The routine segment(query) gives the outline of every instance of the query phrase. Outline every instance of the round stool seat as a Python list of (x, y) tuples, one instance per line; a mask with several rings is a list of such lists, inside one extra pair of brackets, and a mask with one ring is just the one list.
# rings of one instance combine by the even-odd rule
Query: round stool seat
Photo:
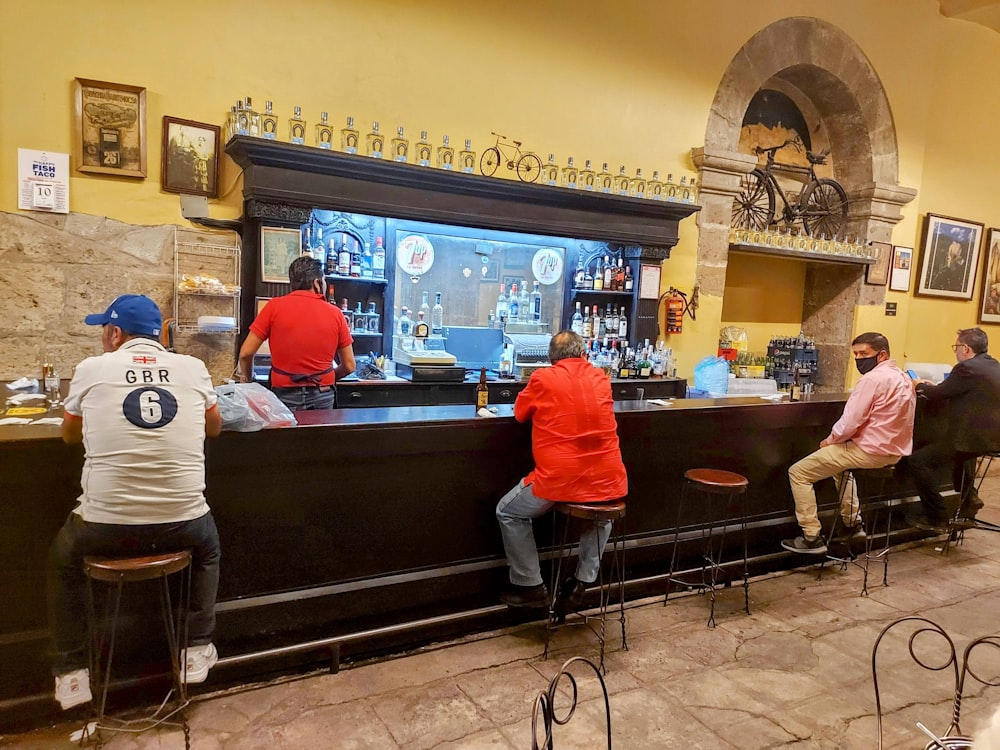
[(132, 558), (112, 558), (84, 557), (84, 568), (87, 575), (93, 579), (113, 583), (121, 581), (128, 582), (142, 581), (172, 574), (184, 569), (191, 563), (191, 554), (188, 549), (176, 552)]
[(610, 501), (612, 502), (593, 503), (556, 502), (553, 508), (558, 512), (571, 517), (591, 521), (616, 520), (625, 516), (626, 505), (623, 500)]
[(736, 473), (723, 470), (699, 468), (686, 471), (684, 475), (689, 482), (698, 485), (698, 489), (706, 492), (720, 494), (740, 494), (745, 492), (749, 484), (748, 479)]

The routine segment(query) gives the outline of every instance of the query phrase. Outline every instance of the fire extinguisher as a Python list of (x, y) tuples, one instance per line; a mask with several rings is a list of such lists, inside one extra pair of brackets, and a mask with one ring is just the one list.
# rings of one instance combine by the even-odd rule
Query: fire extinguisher
[(671, 288), (666, 299), (666, 334), (682, 333), (683, 318), (686, 306), (686, 302), (683, 296), (678, 290)]

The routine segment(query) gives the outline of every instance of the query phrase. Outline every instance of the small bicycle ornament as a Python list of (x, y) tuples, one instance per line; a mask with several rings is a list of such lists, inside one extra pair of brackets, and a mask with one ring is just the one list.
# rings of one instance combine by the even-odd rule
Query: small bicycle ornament
[(541, 160), (536, 154), (529, 152), (523, 152), (519, 149), (523, 142), (515, 141), (507, 142), (506, 136), (497, 133), (491, 132), (497, 139), (495, 145), (485, 150), (480, 158), (480, 171), (485, 176), (493, 176), (501, 163), (505, 163), (507, 170), (516, 171), (518, 178), (522, 181), (532, 183), (537, 181), (541, 172)]

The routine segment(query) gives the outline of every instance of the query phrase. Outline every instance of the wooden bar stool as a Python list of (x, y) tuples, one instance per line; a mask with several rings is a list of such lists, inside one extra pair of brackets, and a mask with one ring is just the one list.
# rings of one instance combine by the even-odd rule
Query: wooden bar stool
[[(730, 517), (734, 499), (739, 498), (739, 527), (742, 538), (742, 548), (744, 603), (745, 611), (749, 614), (749, 592), (746, 514), (746, 498), (749, 482), (743, 475), (719, 469), (698, 468), (686, 471), (684, 475), (686, 481), (677, 508), (672, 554), (665, 592), (664, 605), (668, 602), (672, 584), (676, 583), (689, 589), (695, 588), (708, 591), (710, 596), (710, 612), (708, 626), (715, 627), (714, 611), (718, 576), (722, 569), (726, 535), (731, 521)], [(691, 493), (703, 494), (708, 515), (708, 525), (702, 525), (701, 534), (704, 544), (701, 566), (701, 583), (690, 583), (675, 578), (682, 511), (688, 504)], [(727, 580), (725, 586), (729, 586), (732, 580)]]
[[(110, 558), (84, 557), (84, 568), (88, 581), (88, 617), (90, 637), (90, 669), (98, 695), (95, 732), (97, 748), (103, 745), (102, 731), (136, 734), (161, 725), (179, 726), (184, 730), (185, 748), (190, 748), (190, 732), (185, 711), (188, 703), (182, 657), (187, 646), (191, 583), (191, 552), (184, 551), (134, 558)], [(148, 717), (125, 720), (106, 716), (107, 693), (109, 689), (122, 591), (125, 584), (158, 579), (162, 619), (171, 661), (172, 687), (159, 707)], [(96, 621), (93, 584), (94, 580), (109, 584), (110, 589), (105, 603), (103, 620), (106, 630), (106, 642), (98, 641), (98, 625)], [(171, 604), (168, 576), (181, 572), (179, 606), (175, 611)], [(176, 696), (172, 702), (171, 697), (176, 690)], [(106, 656), (101, 655), (106, 647)]]
[[(867, 469), (853, 469), (845, 471), (841, 481), (838, 506), (832, 526), (826, 541), (828, 553), (820, 564), (819, 576), (827, 560), (839, 563), (844, 570), (849, 563), (855, 565), (863, 570), (863, 583), (860, 595), (867, 596), (869, 569), (872, 562), (883, 564), (883, 587), (888, 585), (887, 575), (891, 543), (892, 510), (889, 502), (892, 498), (886, 495), (885, 488), (894, 476), (895, 464), (881, 468)], [(849, 536), (845, 541), (846, 548), (842, 554), (831, 554), (838, 529), (845, 529), (840, 512), (842, 501), (852, 482), (855, 486), (858, 504), (858, 517), (853, 525), (860, 521), (865, 534), (864, 541), (864, 551), (859, 555), (854, 554)], [(874, 540), (882, 517), (885, 521), (883, 544), (879, 549), (875, 549)], [(877, 492), (862, 494), (862, 488), (866, 488), (878, 486)]]
[[(564, 560), (568, 560), (573, 546), (568, 544), (569, 532), (574, 520), (589, 523), (607, 521), (613, 523), (608, 541), (612, 544), (609, 574), (605, 574), (605, 560), (608, 556), (603, 554), (598, 568), (599, 612), (595, 617), (578, 611), (582, 619), (569, 625), (586, 625), (596, 635), (600, 645), (600, 670), (606, 674), (604, 658), (607, 638), (607, 616), (613, 588), (617, 588), (619, 611), (623, 650), (628, 650), (626, 635), (626, 621), (624, 603), (625, 502), (621, 500), (602, 503), (555, 502), (552, 535), (556, 558), (551, 568), (550, 604), (543, 658), (547, 658), (553, 631), (566, 625), (566, 612), (557, 612), (557, 604)], [(560, 538), (556, 547), (558, 520), (561, 516), (563, 520)]]

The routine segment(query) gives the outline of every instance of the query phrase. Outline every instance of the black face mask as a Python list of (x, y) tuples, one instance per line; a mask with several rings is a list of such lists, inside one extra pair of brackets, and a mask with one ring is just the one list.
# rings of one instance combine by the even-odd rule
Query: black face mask
[(855, 362), (857, 369), (862, 375), (866, 374), (875, 368), (878, 363), (878, 355), (862, 358), (856, 358)]

